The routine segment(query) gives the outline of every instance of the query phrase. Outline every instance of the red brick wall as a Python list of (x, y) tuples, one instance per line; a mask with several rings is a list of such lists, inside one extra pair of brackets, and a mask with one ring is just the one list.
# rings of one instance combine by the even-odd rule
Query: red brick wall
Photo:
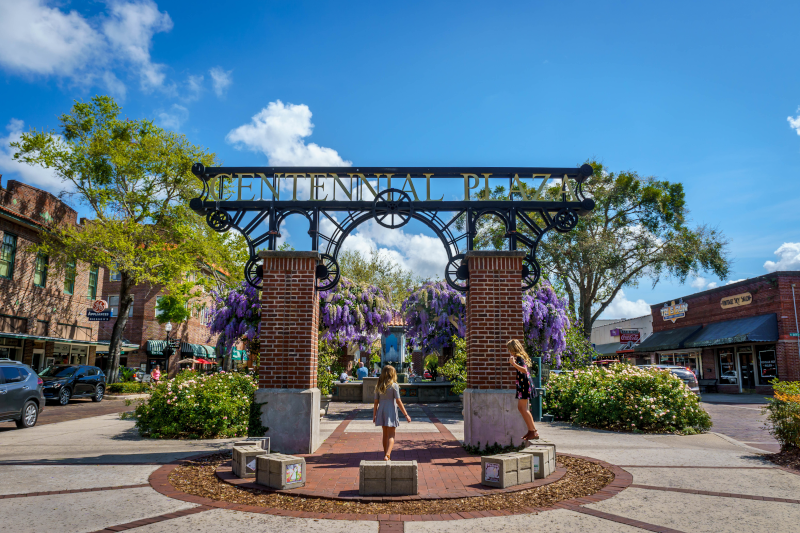
[(318, 260), (318, 254), (314, 252), (262, 252), (264, 267), (262, 286), (259, 381), (259, 388), (307, 389), (317, 387), (317, 364), (319, 305), (315, 282), (315, 270)]
[[(795, 293), (800, 300), (800, 272), (777, 272), (697, 294), (683, 297), (683, 301), (689, 305), (684, 318), (679, 318), (674, 322), (664, 320), (660, 313), (663, 303), (651, 306), (654, 332), (674, 329), (694, 325), (708, 325), (712, 323), (774, 313), (777, 315), (779, 340), (776, 347), (778, 362), (778, 373), (781, 379), (792, 380), (800, 380), (800, 361), (798, 357), (797, 338), (791, 337), (790, 333), (796, 332), (794, 309), (792, 298), (792, 283), (796, 284)], [(722, 309), (721, 299), (748, 292), (752, 295), (752, 304), (726, 309)], [(703, 349), (704, 378), (709, 379), (716, 378), (716, 365), (710, 362), (715, 361), (713, 349)], [(720, 392), (724, 389), (738, 392), (738, 386), (725, 387), (721, 385)], [(710, 375), (706, 370), (714, 366)], [(764, 391), (770, 391), (768, 386)]]
[[(88, 297), (89, 264), (79, 262), (76, 266), (76, 277), (73, 295), (64, 294), (64, 274), (51, 267), (48, 272), (45, 288), (34, 286), (34, 276), (36, 255), (31, 248), (40, 241), (40, 234), (45, 228), (57, 223), (75, 223), (77, 213), (51, 194), (15, 181), (9, 181), (7, 188), (0, 188), (0, 238), (6, 233), (17, 235), (17, 248), (12, 279), (0, 278), (0, 314), (28, 318), (26, 333), (34, 333), (36, 329), (36, 320), (48, 322), (48, 336), (58, 337), (59, 323), (87, 328), (88, 340), (98, 340), (98, 322), (89, 322), (86, 317), (86, 311), (90, 304)], [(98, 295), (103, 289), (103, 269), (99, 268), (98, 277)], [(75, 339), (82, 339), (76, 334)]]
[(523, 339), (522, 305), (521, 300), (521, 277), (523, 252), (467, 252), (470, 286), (467, 296), (467, 317), (468, 389), (515, 389), (515, 372), (508, 362), (507, 341), (511, 339)]

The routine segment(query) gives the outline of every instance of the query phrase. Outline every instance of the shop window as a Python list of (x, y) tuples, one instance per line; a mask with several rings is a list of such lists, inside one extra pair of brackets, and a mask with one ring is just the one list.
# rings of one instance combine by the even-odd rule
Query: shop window
[(38, 253), (36, 259), (34, 275), (34, 286), (45, 288), (46, 284), (49, 259), (47, 255), (40, 253)]
[(76, 275), (76, 265), (75, 261), (72, 261), (67, 264), (65, 272), (64, 285), (64, 293), (68, 295), (73, 295), (74, 291)]
[(157, 317), (162, 315), (163, 311), (159, 308), (159, 304), (162, 300), (164, 296), (157, 296), (156, 299), (155, 316)]
[(3, 278), (12, 279), (14, 269), (17, 244), (17, 239), (16, 235), (5, 233), (3, 237), (2, 244), (0, 244), (0, 277)]
[(718, 350), (718, 355), (720, 374), (720, 384), (738, 384), (738, 377), (733, 350), (729, 348)]
[(97, 295), (98, 278), (99, 270), (99, 266), (92, 266), (89, 273), (88, 298), (91, 300), (95, 300)]
[(774, 344), (756, 347), (758, 359), (758, 370), (759, 381), (761, 385), (766, 385), (773, 379), (778, 378), (776, 352)]

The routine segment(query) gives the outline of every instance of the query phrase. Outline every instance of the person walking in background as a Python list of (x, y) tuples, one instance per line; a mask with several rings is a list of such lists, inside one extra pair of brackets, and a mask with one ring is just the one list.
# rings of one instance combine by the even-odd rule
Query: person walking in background
[(519, 340), (514, 339), (507, 342), (507, 348), (510, 355), (509, 360), (510, 364), (516, 369), (516, 397), (518, 400), (518, 409), (529, 431), (521, 438), (524, 440), (539, 439), (539, 434), (535, 427), (532, 415), (529, 408), (529, 400), (532, 395), (532, 391), (531, 378), (529, 370), (531, 363), (530, 359), (522, 344)]
[(398, 406), (410, 424), (411, 420), (400, 398), (400, 392), (395, 367), (386, 364), (383, 368), (375, 389), (373, 412), (373, 423), (377, 426), (381, 426), (383, 433), (384, 460), (389, 462), (394, 443), (396, 429), (399, 425)]
[(359, 362), (357, 373), (358, 380), (359, 379), (363, 379), (362, 380), (367, 377), (369, 373), (367, 368), (365, 367), (363, 362)]

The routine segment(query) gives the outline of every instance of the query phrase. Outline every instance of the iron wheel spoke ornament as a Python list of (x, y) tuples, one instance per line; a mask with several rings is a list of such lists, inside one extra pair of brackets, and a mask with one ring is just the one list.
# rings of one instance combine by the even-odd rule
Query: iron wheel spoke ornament
[(317, 282), (316, 284), (317, 290), (322, 291), (330, 290), (338, 284), (341, 275), (338, 263), (334, 257), (328, 254), (320, 254), (320, 263), (316, 266), (315, 275)]
[(469, 288), (469, 271), (467, 263), (464, 261), (465, 257), (465, 254), (456, 254), (448, 263), (445, 270), (445, 277), (448, 284), (452, 288), (461, 292), (466, 292)]
[(541, 269), (536, 259), (531, 254), (522, 259), (523, 261), (521, 276), (521, 289), (524, 291), (533, 288), (540, 279)]
[(206, 217), (208, 225), (215, 231), (222, 233), (227, 231), (230, 229), (232, 222), (232, 218), (226, 211), (220, 210), (215, 210), (208, 213)]
[(246, 264), (245, 269), (245, 278), (248, 284), (257, 289), (261, 289), (261, 283), (263, 276), (263, 265), (260, 259), (251, 257)]
[(402, 227), (410, 221), (411, 217), (412, 205), (410, 196), (404, 191), (397, 189), (386, 189), (378, 194), (373, 203), (372, 214), (377, 223), (384, 227), (391, 229)]
[(570, 231), (575, 228), (579, 220), (579, 216), (574, 210), (567, 208), (563, 208), (558, 211), (554, 218), (554, 227), (558, 232), (565, 233)]

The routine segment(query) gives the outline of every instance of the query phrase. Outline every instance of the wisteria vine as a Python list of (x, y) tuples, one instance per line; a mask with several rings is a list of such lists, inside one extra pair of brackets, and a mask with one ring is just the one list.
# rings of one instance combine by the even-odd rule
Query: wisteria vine
[(390, 298), (379, 288), (372, 285), (358, 285), (343, 278), (335, 289), (320, 292), (320, 322), (321, 338), (338, 346), (355, 345), (363, 352), (369, 352), (374, 341), (379, 335), (388, 333), (388, 327), (393, 315)]

